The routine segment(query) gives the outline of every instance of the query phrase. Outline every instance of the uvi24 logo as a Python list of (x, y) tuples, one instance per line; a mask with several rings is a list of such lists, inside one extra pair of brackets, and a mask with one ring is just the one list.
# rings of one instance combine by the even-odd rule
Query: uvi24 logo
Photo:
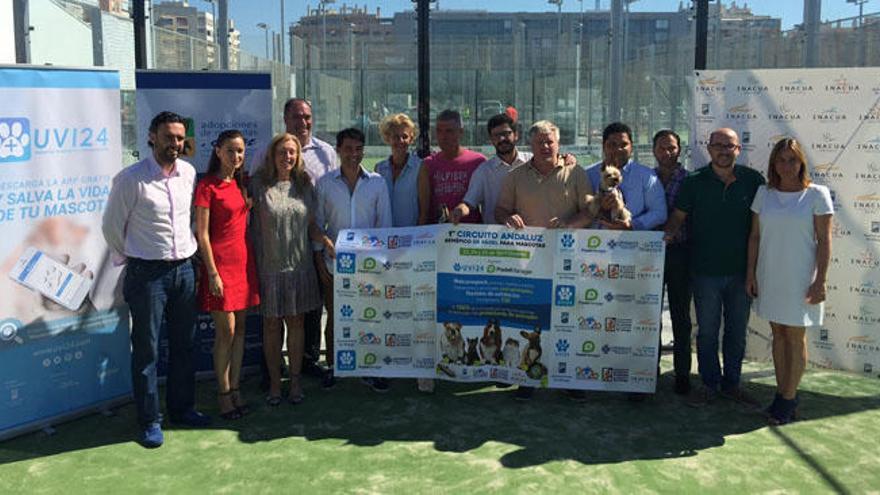
[(30, 124), (28, 119), (20, 118), (5, 118), (0, 120), (0, 162), (5, 162), (24, 161), (29, 160), (31, 155)]
[(560, 242), (565, 249), (570, 249), (574, 246), (575, 242), (574, 236), (570, 233), (564, 233), (561, 237)]
[(556, 289), (556, 306), (574, 306), (575, 287), (570, 285), (559, 285)]
[(351, 274), (355, 273), (356, 263), (356, 254), (352, 253), (337, 253), (337, 264), (336, 269), (338, 273), (344, 273)]
[(0, 163), (6, 162), (29, 161), (33, 153), (66, 153), (78, 151), (89, 151), (109, 148), (109, 143), (107, 127), (76, 126), (39, 128), (32, 127), (29, 119), (21, 117), (0, 118)]
[(356, 369), (356, 351), (352, 350), (342, 350), (337, 352), (337, 369), (341, 371), (352, 371)]

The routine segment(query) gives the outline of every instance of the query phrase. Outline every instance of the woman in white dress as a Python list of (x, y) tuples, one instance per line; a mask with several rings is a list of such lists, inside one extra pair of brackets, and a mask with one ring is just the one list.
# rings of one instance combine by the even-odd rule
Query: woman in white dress
[(766, 410), (773, 424), (785, 424), (795, 419), (797, 404), (797, 389), (807, 362), (805, 327), (821, 325), (826, 294), (825, 284), (831, 249), (831, 219), (833, 212), (832, 200), (827, 187), (810, 183), (805, 156), (797, 140), (786, 137), (777, 143), (771, 152), (768, 168), (768, 185), (760, 187), (752, 203), (753, 219), (748, 248), (747, 292), (755, 299), (753, 307), (758, 316), (769, 321), (773, 332), (772, 350), (778, 390), (772, 404)]

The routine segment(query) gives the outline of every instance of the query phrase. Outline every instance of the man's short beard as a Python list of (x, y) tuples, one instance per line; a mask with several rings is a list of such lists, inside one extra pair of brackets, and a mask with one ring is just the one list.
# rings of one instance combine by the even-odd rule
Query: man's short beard
[[(514, 149), (515, 151), (515, 145), (512, 143), (502, 143), (496, 146), (495, 145), (496, 153), (499, 154), (506, 154), (511, 153)], [(505, 146), (507, 149), (503, 149)]]

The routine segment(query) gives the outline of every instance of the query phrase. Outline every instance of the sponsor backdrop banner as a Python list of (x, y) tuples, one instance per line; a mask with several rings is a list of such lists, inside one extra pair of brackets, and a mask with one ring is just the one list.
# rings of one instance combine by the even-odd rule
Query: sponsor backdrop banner
[(442, 226), (399, 229), (343, 231), (338, 237), (335, 288), (337, 371), (340, 376), (374, 376), (439, 378), (458, 381), (495, 381), (546, 387), (653, 392), (655, 387), (664, 245), (658, 232), (562, 231), (531, 228), (515, 231), (499, 226)]
[[(710, 130), (730, 126), (740, 134), (743, 148), (739, 161), (766, 174), (769, 155), (775, 143), (784, 136), (794, 136), (804, 145), (812, 181), (829, 187), (834, 201), (832, 256), (828, 278), (828, 294), (824, 326), (808, 328), (810, 363), (816, 367), (842, 369), (880, 378), (880, 71), (876, 68), (792, 69), (741, 71), (696, 71), (694, 94), (695, 115), (691, 134), (694, 166), (699, 167), (709, 162), (706, 146)], [(749, 330), (748, 353), (752, 358), (771, 359), (771, 331), (768, 323), (752, 315)]]
[(113, 267), (101, 231), (101, 220), (112, 178), (122, 168), (119, 77), (118, 72), (0, 66), (0, 99), (4, 105), (0, 118), (0, 221), (4, 234), (0, 240), (2, 271), (0, 278), (0, 360), (4, 374), (0, 382), (0, 439), (22, 433), (126, 399), (131, 389), (128, 315), (122, 302), (118, 268)]
[[(269, 73), (229, 72), (148, 71), (136, 72), (137, 97), (138, 147), (141, 158), (151, 153), (147, 140), (150, 120), (159, 112), (166, 110), (175, 112), (188, 119), (183, 159), (194, 165), (201, 175), (206, 172), (214, 141), (220, 132), (226, 129), (239, 129), (246, 138), (245, 168), (250, 171), (257, 166), (272, 136), (272, 94), (271, 77)], [(213, 373), (212, 348), (214, 340), (214, 325), (209, 313), (199, 314), (197, 331), (200, 344), (197, 350), (196, 369), (200, 376), (209, 376)], [(249, 315), (247, 324), (244, 366), (258, 366), (262, 358), (262, 321), (257, 315)], [(160, 347), (159, 376), (165, 376), (168, 350), (167, 339), (163, 325)]]
[(147, 142), (147, 136), (150, 120), (158, 113), (165, 110), (173, 111), (188, 119), (186, 139), (183, 158), (193, 164), (199, 173), (206, 172), (214, 141), (220, 132), (226, 129), (238, 129), (246, 137), (246, 170), (252, 171), (272, 137), (272, 96), (271, 75), (267, 73), (231, 72), (209, 72), (157, 71), (149, 70), (136, 72), (136, 104), (138, 128), (138, 150), (141, 158), (148, 156), (151, 152)]

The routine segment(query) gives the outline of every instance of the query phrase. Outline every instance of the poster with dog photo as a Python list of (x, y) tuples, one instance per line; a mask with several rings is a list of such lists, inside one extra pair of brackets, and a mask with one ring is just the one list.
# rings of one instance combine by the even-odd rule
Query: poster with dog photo
[(533, 228), (513, 230), (501, 226), (459, 225), (441, 233), (438, 240), (437, 286), (437, 329), (438, 335), (436, 377), (459, 381), (494, 381), (535, 386), (548, 386), (549, 373), (542, 352), (542, 340), (551, 331), (552, 297), (552, 274), (555, 234), (552, 230)]
[(391, 229), (345, 230), (340, 232), (336, 244), (334, 316), (335, 365), (337, 376), (360, 376), (424, 378), (432, 376), (435, 365), (436, 253), (435, 242), (440, 225)]
[(558, 231), (553, 273), (554, 281), (553, 336), (545, 339), (544, 361), (550, 372), (549, 386), (576, 389), (615, 391), (650, 392), (655, 391), (665, 245), (660, 232), (627, 232), (603, 230), (579, 230), (575, 231)]

